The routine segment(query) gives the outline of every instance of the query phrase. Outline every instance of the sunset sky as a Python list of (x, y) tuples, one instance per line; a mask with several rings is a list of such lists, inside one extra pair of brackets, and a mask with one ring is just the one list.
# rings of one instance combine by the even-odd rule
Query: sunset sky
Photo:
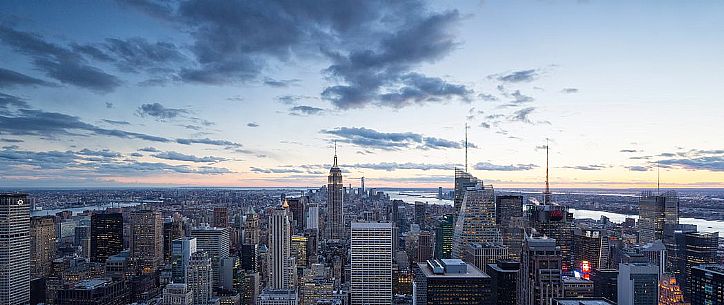
[(656, 185), (658, 163), (664, 188), (724, 186), (724, 1), (451, 1), (206, 1), (133, 1), (1, 1), (0, 15), (0, 187), (187, 186), (322, 186), (332, 162), (334, 141), (346, 182), (357, 186), (362, 175), (368, 187), (452, 187), (453, 167), (464, 166), (464, 125), (469, 124), (469, 172), (498, 187), (542, 187), (545, 174), (545, 144), (549, 138), (552, 188), (648, 188)]

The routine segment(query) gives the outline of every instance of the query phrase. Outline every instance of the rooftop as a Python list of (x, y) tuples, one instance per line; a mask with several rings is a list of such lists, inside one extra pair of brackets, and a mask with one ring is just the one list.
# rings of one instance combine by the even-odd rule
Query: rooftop
[(613, 305), (615, 304), (603, 298), (560, 298), (555, 300), (554, 304), (563, 305)]
[(76, 289), (80, 289), (91, 290), (100, 287), (104, 286), (111, 282), (111, 280), (110, 279), (100, 278), (94, 278), (96, 279), (91, 279), (82, 281), (76, 284), (74, 288)]
[(372, 222), (368, 223), (351, 223), (351, 227), (354, 228), (376, 228), (383, 229), (392, 228), (392, 224), (390, 223), (375, 223)]
[(459, 259), (444, 259), (442, 260), (430, 260), (427, 262), (417, 262), (418, 266), (424, 274), (426, 278), (489, 278), (489, 276), (474, 266)]

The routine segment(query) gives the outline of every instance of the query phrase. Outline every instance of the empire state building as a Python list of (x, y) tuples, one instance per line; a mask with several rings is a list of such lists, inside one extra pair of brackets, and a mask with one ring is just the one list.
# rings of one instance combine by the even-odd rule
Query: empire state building
[(342, 173), (338, 165), (336, 152), (335, 148), (334, 163), (329, 172), (327, 190), (328, 194), (327, 203), (328, 227), (329, 227), (327, 239), (332, 240), (344, 240), (346, 236), (345, 232), (343, 203), (343, 190)]

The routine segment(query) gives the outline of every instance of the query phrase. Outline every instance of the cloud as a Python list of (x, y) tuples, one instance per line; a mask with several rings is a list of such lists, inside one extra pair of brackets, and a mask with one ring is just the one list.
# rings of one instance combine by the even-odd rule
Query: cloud
[(438, 102), (445, 99), (451, 99), (457, 97), (468, 102), (473, 91), (463, 85), (451, 84), (439, 78), (433, 77), (429, 77), (416, 73), (410, 73), (400, 77), (404, 85), (398, 91), (378, 95), (382, 105), (400, 108), (415, 103), (434, 102)]
[(483, 122), (481, 123), (480, 123), (479, 127), (485, 128), (487, 129), (491, 128), (491, 125), (489, 123)]
[(7, 26), (0, 25), (0, 41), (11, 47), (16, 51), (30, 57), (35, 68), (43, 72), (49, 77), (54, 79), (62, 83), (92, 90), (101, 93), (106, 93), (112, 91), (123, 83), (115, 76), (107, 73), (100, 69), (90, 65), (84, 57), (70, 49), (47, 41), (40, 34), (19, 31)]
[(529, 107), (521, 109), (520, 109), (516, 111), (510, 116), (507, 118), (511, 121), (517, 121), (530, 124), (533, 124), (529, 116), (536, 108), (534, 107)]
[(562, 168), (579, 170), (588, 171), (594, 171), (601, 170), (607, 168), (611, 167), (610, 166), (600, 165), (579, 165), (577, 166), (563, 166)]
[(516, 104), (526, 103), (534, 101), (534, 98), (531, 97), (523, 94), (518, 90), (513, 91), (515, 92), (510, 93), (510, 94), (514, 99), (514, 100), (510, 102)]
[(620, 152), (625, 153), (634, 153), (639, 152), (638, 150), (634, 149), (621, 149)]
[(86, 54), (101, 60), (113, 61), (120, 70), (126, 72), (138, 72), (142, 70), (153, 73), (158, 72), (168, 72), (174, 70), (174, 66), (179, 64), (187, 59), (182, 55), (179, 49), (175, 44), (167, 42), (158, 42), (152, 43), (143, 38), (137, 37), (125, 39), (126, 40), (111, 38), (106, 39), (104, 43), (99, 46), (105, 50), (106, 54), (100, 55), (102, 51), (98, 49)]
[(579, 91), (579, 89), (575, 88), (564, 88), (560, 91), (563, 93), (567, 94), (571, 94), (578, 93)]
[(285, 88), (294, 85), (298, 84), (301, 80), (297, 79), (281, 80), (274, 79), (267, 77), (265, 77), (263, 83), (266, 85), (271, 87), (280, 88)]
[(343, 142), (345, 142), (360, 146), (386, 150), (390, 150), (409, 146), (416, 143), (422, 143), (422, 135), (410, 132), (402, 133), (387, 133), (365, 128), (358, 128), (354, 127), (350, 128), (346, 127), (342, 127), (332, 130), (322, 130), (321, 133), (333, 135), (341, 138)]
[(79, 155), (90, 156), (94, 156), (106, 158), (117, 158), (121, 156), (121, 154), (117, 152), (111, 151), (107, 149), (99, 150), (96, 151), (87, 149), (82, 150), (78, 152)]
[(491, 76), (495, 78), (499, 81), (513, 83), (526, 82), (530, 82), (534, 80), (538, 77), (539, 73), (536, 69), (530, 69), (528, 70), (523, 70), (511, 72), (506, 74), (493, 75)]
[(109, 109), (113, 108), (114, 104), (110, 102), (106, 102), (105, 105), (107, 109)]
[(292, 168), (266, 168), (250, 167), (250, 171), (257, 173), (271, 174), (292, 173), (306, 173), (306, 171), (298, 169)]
[(498, 101), (498, 98), (495, 96), (490, 94), (480, 93), (478, 94), (478, 98), (482, 99), (484, 101)]
[(118, 125), (130, 125), (130, 122), (125, 121), (115, 120), (102, 119), (101, 121), (109, 124)]
[(180, 161), (184, 161), (202, 163), (214, 163), (227, 160), (226, 158), (209, 156), (203, 157), (199, 157), (172, 151), (166, 151), (168, 152), (163, 152), (152, 155), (157, 158), (169, 160)]
[(103, 128), (81, 121), (78, 117), (65, 114), (32, 109), (20, 109), (15, 112), (10, 113), (0, 114), (0, 133), (15, 135), (30, 135), (52, 137), (60, 135), (69, 136), (74, 136), (91, 134), (108, 136), (120, 138), (132, 138), (158, 142), (169, 142), (169, 139), (162, 137), (116, 129), (109, 129)]
[(645, 166), (627, 166), (626, 168), (630, 170), (631, 171), (649, 171), (650, 168)]
[(498, 165), (487, 162), (479, 162), (474, 165), (474, 170), (489, 171), (522, 171), (529, 170), (539, 167), (534, 164), (520, 164), (502, 165)]
[(707, 151), (705, 150), (695, 150), (691, 156), (666, 159), (662, 159), (655, 162), (664, 167), (674, 167), (692, 170), (703, 170), (719, 172), (724, 170), (724, 151), (718, 150)]
[(150, 152), (159, 152), (161, 151), (156, 148), (152, 147), (146, 147), (139, 149), (139, 151)]
[(290, 109), (290, 114), (295, 115), (313, 115), (322, 114), (324, 111), (324, 109), (310, 106), (302, 105), (298, 105), (300, 106), (295, 106), (291, 108)]
[(167, 119), (173, 119), (179, 116), (188, 114), (190, 112), (186, 109), (168, 108), (164, 107), (161, 103), (154, 103), (152, 104), (144, 104), (139, 107), (136, 112), (140, 117), (150, 116), (160, 120)]
[(24, 142), (23, 140), (19, 139), (4, 138), (0, 138), (1, 143), (2, 142), (11, 143), (20, 143)]
[(0, 93), (0, 111), (5, 111), (11, 108), (23, 108), (25, 109), (30, 108), (29, 104), (23, 99), (19, 97), (7, 94)]
[[(453, 148), (458, 149), (462, 148), (464, 144), (458, 141), (452, 141), (444, 139), (432, 137), (426, 137), (422, 139), (424, 143), (423, 147), (428, 148), (438, 149), (443, 148)], [(468, 143), (469, 148), (471, 145), (471, 143)]]
[(381, 163), (371, 163), (357, 164), (347, 165), (348, 167), (357, 168), (377, 170), (391, 171), (400, 170), (421, 170), (425, 171), (430, 170), (451, 170), (460, 164), (437, 164), (415, 163), (409, 163), (383, 162)]
[(6, 69), (0, 68), (0, 87), (6, 88), (10, 87), (21, 86), (54, 86), (54, 85), (43, 80), (32, 77), (21, 73)]
[(259, 124), (252, 122), (248, 123), (247, 122), (247, 127), (259, 127)]
[(221, 140), (205, 138), (196, 139), (186, 138), (175, 139), (177, 143), (186, 145), (195, 144), (202, 144), (218, 146), (224, 146), (228, 148), (233, 148), (243, 146), (241, 144), (225, 140)]

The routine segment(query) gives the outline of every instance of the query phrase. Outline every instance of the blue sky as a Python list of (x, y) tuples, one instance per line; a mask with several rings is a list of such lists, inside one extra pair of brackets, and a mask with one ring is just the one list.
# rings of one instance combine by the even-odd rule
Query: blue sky
[(550, 138), (552, 187), (653, 187), (659, 164), (663, 184), (672, 187), (724, 187), (723, 109), (721, 76), (724, 71), (724, 4), (716, 1), (689, 2), (673, 1), (521, 1), (391, 2), (369, 1), (139, 1), (59, 2), (7, 1), (0, 3), (0, 142), (0, 164), (6, 169), (0, 183), (8, 187), (151, 185), (252, 186), (316, 186), (324, 183), (336, 140), (339, 159), (349, 183), (364, 175), (369, 186), (450, 187), (452, 167), (464, 165), (464, 125), (469, 123), (469, 171), (498, 187), (539, 187), (544, 176), (546, 138)]

